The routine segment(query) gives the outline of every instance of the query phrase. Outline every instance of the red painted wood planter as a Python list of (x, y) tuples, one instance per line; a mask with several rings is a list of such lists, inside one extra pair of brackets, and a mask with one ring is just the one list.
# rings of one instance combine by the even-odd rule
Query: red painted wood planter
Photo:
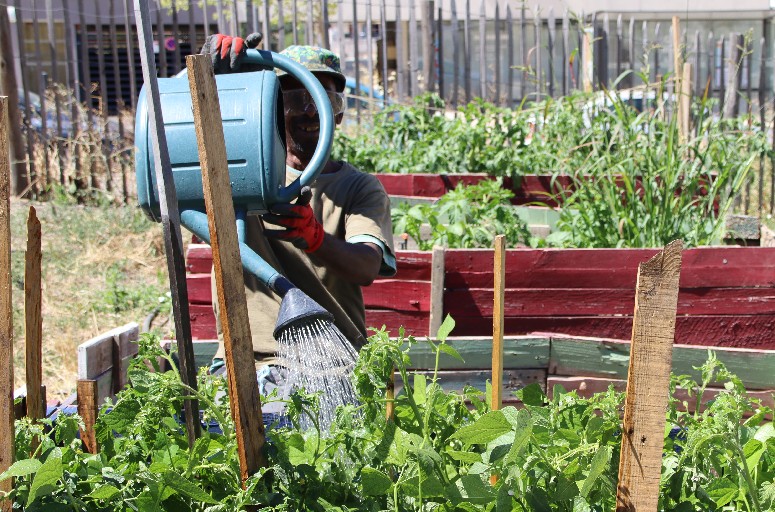
[[(516, 335), (539, 331), (630, 340), (638, 263), (648, 260), (658, 251), (653, 249), (514, 249), (507, 251), (506, 266), (505, 335)], [(676, 343), (775, 350), (775, 248), (707, 247), (684, 250), (676, 330)], [(411, 335), (428, 336), (431, 301), (431, 252), (397, 251), (398, 274), (393, 278), (380, 280), (363, 289), (367, 313), (367, 326), (385, 326), (394, 333), (403, 325)], [(443, 311), (456, 319), (455, 336), (488, 336), (492, 331), (493, 283), (493, 251), (486, 249), (446, 251), (443, 293)], [(189, 294), (191, 305), (192, 329), (195, 339), (213, 339), (215, 332), (211, 303), (210, 278), (211, 254), (208, 246), (192, 245), (187, 256)]]

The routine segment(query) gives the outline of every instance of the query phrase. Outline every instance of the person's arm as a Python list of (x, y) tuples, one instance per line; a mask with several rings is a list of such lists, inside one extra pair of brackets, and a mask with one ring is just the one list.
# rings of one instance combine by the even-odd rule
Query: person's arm
[(320, 246), (311, 256), (346, 281), (363, 286), (369, 286), (378, 277), (382, 262), (382, 249), (374, 243), (349, 243), (330, 234), (325, 234), (323, 242)]

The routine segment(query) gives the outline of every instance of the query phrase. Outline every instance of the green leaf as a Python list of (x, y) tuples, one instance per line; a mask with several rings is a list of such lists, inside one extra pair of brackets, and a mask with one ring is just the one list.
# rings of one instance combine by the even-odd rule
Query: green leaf
[(453, 459), (465, 463), (471, 463), (482, 462), (482, 458), (481, 454), (472, 452), (452, 450), (448, 450), (446, 453)]
[(533, 383), (517, 391), (516, 395), (525, 405), (538, 406), (544, 405), (546, 398), (545, 394), (537, 383)]
[(86, 496), (96, 500), (103, 500), (107, 501), (111, 500), (118, 495), (120, 495), (120, 490), (114, 486), (109, 484), (104, 484), (97, 488)]
[(38, 471), (42, 464), (38, 459), (24, 459), (14, 463), (5, 471), (0, 476), (0, 482), (9, 478), (17, 478), (27, 476)]
[(754, 439), (758, 440), (765, 444), (768, 439), (775, 437), (775, 424), (770, 422), (763, 425), (759, 428), (754, 436)]
[(497, 491), (495, 512), (512, 512), (513, 509), (512, 504), (513, 501), (510, 492), (510, 487), (504, 483)]
[(458, 351), (451, 346), (445, 343), (443, 343), (438, 346), (438, 348), (440, 351), (464, 363), (465, 362), (462, 356), (458, 352)]
[(168, 471), (162, 474), (164, 483), (182, 495), (201, 503), (212, 504), (216, 504), (219, 502), (198, 486), (178, 473), (172, 471)]
[(163, 509), (158, 506), (155, 499), (150, 493), (146, 491), (140, 494), (135, 500), (135, 505), (139, 512), (164, 512)]
[(751, 439), (743, 446), (743, 452), (749, 469), (755, 468), (758, 464), (761, 456), (766, 452), (766, 445), (757, 439)]
[(63, 468), (61, 458), (50, 456), (40, 467), (36, 472), (30, 487), (27, 503), (27, 507), (37, 499), (37, 498), (51, 494), (57, 489), (57, 484), (59, 480), (63, 475)]
[(423, 405), (426, 401), (426, 379), (424, 375), (420, 374), (414, 374), (414, 392), (413, 396), (415, 401), (418, 405)]
[(450, 438), (459, 439), (465, 444), (469, 445), (476, 444), (484, 444), (497, 438), (503, 434), (511, 430), (511, 425), (504, 415), (502, 411), (491, 411), (482, 416), (472, 424), (464, 426), (450, 436)]
[(393, 483), (389, 476), (378, 470), (368, 467), (364, 467), (361, 472), (361, 480), (363, 488), (363, 494), (367, 496), (377, 496), (387, 494), (392, 487)]
[(600, 446), (596, 452), (590, 464), (590, 470), (581, 488), (580, 495), (585, 498), (592, 489), (596, 481), (605, 471), (611, 458), (612, 450), (610, 446)]
[[(515, 429), (515, 437), (511, 449), (503, 461), (507, 464), (513, 464), (527, 447), (531, 438), (533, 427), (533, 421), (528, 411), (524, 409), (520, 409), (513, 420), (510, 420)], [(508, 414), (506, 418), (513, 418), (513, 414)]]
[(439, 328), (436, 337), (437, 341), (444, 343), (449, 335), (455, 327), (455, 322), (453, 318), (448, 314)]
[(447, 496), (453, 503), (457, 503), (465, 501), (470, 503), (482, 505), (487, 504), (493, 501), (495, 497), (492, 488), (487, 484), (485, 484), (481, 476), (477, 475), (463, 475), (459, 480), (447, 488)]
[(708, 494), (718, 507), (723, 507), (729, 503), (738, 496), (740, 490), (736, 484), (727, 478), (721, 478), (711, 482), (707, 489)]

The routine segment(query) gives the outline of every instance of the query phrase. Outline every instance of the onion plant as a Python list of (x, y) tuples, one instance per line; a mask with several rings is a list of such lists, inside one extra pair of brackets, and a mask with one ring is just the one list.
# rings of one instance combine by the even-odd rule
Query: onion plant
[[(556, 233), (547, 240), (548, 244), (569, 247), (660, 247), (675, 239), (682, 239), (686, 246), (711, 245), (723, 236), (725, 216), (732, 206), (735, 197), (748, 179), (753, 163), (762, 152), (769, 151), (767, 139), (762, 130), (740, 129), (747, 124), (712, 116), (712, 102), (704, 97), (694, 105), (696, 130), (681, 140), (676, 115), (671, 115), (671, 100), (660, 101), (639, 113), (614, 92), (608, 92), (606, 106), (589, 110), (589, 119), (586, 134), (589, 144), (583, 144), (585, 156), (581, 164), (570, 173), (574, 183), (573, 191), (565, 197)], [(664, 98), (664, 88), (660, 85), (655, 98)]]

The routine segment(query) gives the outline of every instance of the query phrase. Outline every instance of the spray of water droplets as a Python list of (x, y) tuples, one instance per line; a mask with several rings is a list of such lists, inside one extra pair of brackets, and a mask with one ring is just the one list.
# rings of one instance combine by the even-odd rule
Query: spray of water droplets
[[(357, 353), (351, 344), (330, 320), (317, 318), (310, 321), (291, 324), (280, 333), (278, 339), (278, 360), (289, 372), (289, 383), (293, 388), (302, 389), (309, 393), (320, 393), (320, 404), (319, 421), (321, 432), (326, 432), (333, 421), (336, 409), (339, 405), (354, 404), (357, 400), (350, 379), (357, 357)], [(302, 428), (309, 428), (312, 421), (305, 415), (302, 419)]]

